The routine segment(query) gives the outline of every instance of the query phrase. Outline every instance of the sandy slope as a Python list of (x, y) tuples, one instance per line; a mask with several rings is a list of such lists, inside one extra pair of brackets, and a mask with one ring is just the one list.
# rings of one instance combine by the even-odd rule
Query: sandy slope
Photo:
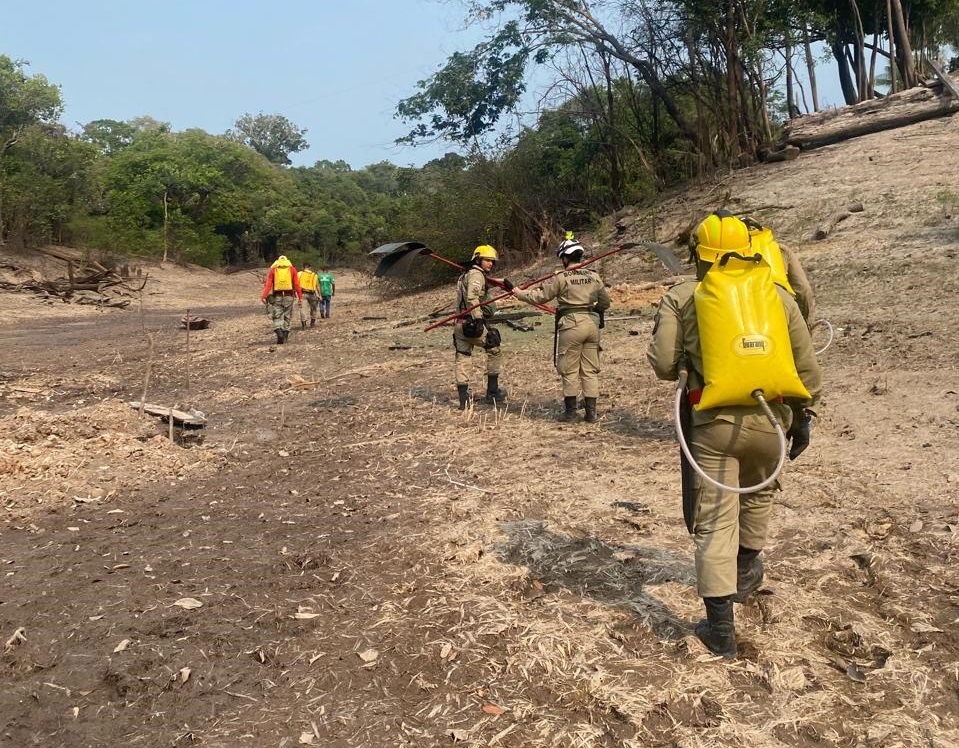
[[(644, 362), (658, 282), (669, 274), (649, 258), (618, 258), (603, 265), (617, 302), (606, 332), (601, 424), (557, 424), (558, 382), (550, 367), (551, 321), (541, 317), (533, 332), (504, 331), (509, 409), (454, 412), (449, 333), (402, 323), (449, 300), (442, 291), (387, 299), (361, 275), (341, 273), (333, 319), (276, 348), (258, 302), (259, 279), (159, 266), (142, 309), (103, 312), (0, 294), (0, 336), (7, 350), (0, 382), (0, 498), (6, 514), (1, 543), (0, 635), (10, 640), (0, 659), (0, 745), (416, 746), (951, 746), (959, 744), (959, 588), (956, 583), (959, 395), (954, 317), (959, 237), (958, 126), (953, 117), (804, 154), (795, 162), (754, 167), (632, 215), (629, 238), (667, 242), (719, 203), (759, 215), (801, 256), (837, 337), (821, 358), (827, 385), (809, 451), (787, 468), (767, 555), (767, 594), (737, 611), (743, 654), (733, 665), (715, 661), (689, 633), (701, 610), (692, 585), (691, 544), (681, 523), (670, 386), (656, 381)], [(149, 368), (148, 399), (198, 407), (209, 416), (207, 429), (171, 444), (165, 425), (124, 405), (141, 395)], [(854, 200), (864, 205), (821, 242), (809, 239), (820, 220)], [(175, 322), (187, 307), (215, 321), (188, 341)], [(602, 233), (591, 239), (600, 250), (615, 240)]]

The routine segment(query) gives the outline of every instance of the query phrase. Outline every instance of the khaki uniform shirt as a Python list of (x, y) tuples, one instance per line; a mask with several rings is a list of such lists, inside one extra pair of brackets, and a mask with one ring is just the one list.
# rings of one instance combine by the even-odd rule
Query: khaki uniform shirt
[[(474, 266), (460, 276), (458, 284), (458, 310), (462, 311), (482, 301), (487, 293), (487, 279), (481, 268)], [(484, 317), (482, 307), (477, 307), (470, 312), (470, 316), (475, 319)]]
[(795, 254), (780, 243), (780, 249), (786, 269), (787, 280), (795, 292), (795, 300), (805, 320), (810, 324), (814, 323), (815, 305), (815, 297), (813, 287)]
[[(662, 297), (655, 321), (652, 340), (648, 346), (647, 357), (658, 379), (676, 381), (679, 376), (680, 369), (688, 364), (691, 368), (688, 387), (693, 390), (702, 388), (703, 363), (694, 296), (698, 280), (688, 280), (675, 285)], [(796, 302), (788, 292), (776, 286), (786, 311), (791, 347), (798, 375), (812, 397), (809, 401), (789, 401), (788, 406), (799, 408), (815, 404), (821, 389), (821, 372), (808, 329)], [(693, 424), (699, 425), (720, 419), (736, 422), (747, 416), (763, 415), (759, 404), (752, 406), (732, 406), (693, 411)], [(786, 407), (769, 404), (783, 416), (786, 429), (791, 420)]]
[(611, 298), (599, 274), (587, 268), (572, 270), (563, 270), (535, 289), (514, 291), (514, 297), (528, 303), (537, 304), (557, 298), (559, 314), (581, 312), (595, 312), (604, 311), (611, 306)]

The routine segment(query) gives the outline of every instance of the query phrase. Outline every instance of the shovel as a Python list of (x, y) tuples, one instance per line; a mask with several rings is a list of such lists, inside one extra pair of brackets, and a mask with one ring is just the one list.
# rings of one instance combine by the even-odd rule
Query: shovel
[[(420, 256), (426, 256), (460, 270), (465, 270), (464, 266), (435, 253), (423, 244), (418, 242), (398, 242), (381, 245), (369, 253), (380, 258), (379, 262), (373, 273), (373, 277), (405, 277), (409, 272), (416, 259)], [(552, 307), (544, 304), (534, 304), (538, 309), (554, 315), (556, 310)], [(490, 283), (500, 288), (504, 287), (501, 280), (493, 278), (488, 278)]]

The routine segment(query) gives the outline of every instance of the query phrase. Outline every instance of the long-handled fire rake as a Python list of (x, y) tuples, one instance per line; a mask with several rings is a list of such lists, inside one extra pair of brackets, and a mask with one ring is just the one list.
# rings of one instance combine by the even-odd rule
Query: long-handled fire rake
[[(437, 254), (420, 242), (398, 242), (381, 245), (369, 253), (381, 258), (373, 273), (373, 277), (406, 277), (415, 259), (420, 256), (426, 256), (462, 271), (466, 269), (463, 265)], [(555, 308), (545, 304), (535, 304), (537, 308), (550, 314), (555, 314)], [(502, 280), (496, 278), (488, 277), (490, 283), (500, 288), (504, 288)]]
[[(660, 256), (659, 250), (663, 246), (651, 243), (630, 242), (595, 256), (571, 267), (558, 270), (550, 274), (515, 287), (515, 290), (524, 290), (544, 282), (563, 272), (580, 269), (614, 254), (640, 246), (650, 250)], [(512, 296), (512, 291), (473, 305), (455, 314), (449, 316), (427, 327), (424, 331), (429, 331), (444, 325), (461, 317), (468, 314), (474, 309)], [(676, 260), (672, 257), (672, 262), (678, 267)]]

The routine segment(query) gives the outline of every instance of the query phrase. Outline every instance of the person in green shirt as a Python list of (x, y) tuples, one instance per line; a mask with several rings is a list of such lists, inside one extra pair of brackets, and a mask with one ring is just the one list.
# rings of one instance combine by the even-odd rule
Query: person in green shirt
[(321, 271), (318, 277), (319, 292), (320, 298), (320, 312), (321, 318), (330, 318), (331, 314), (331, 300), (335, 292), (335, 281), (333, 276), (326, 267), (321, 267)]

